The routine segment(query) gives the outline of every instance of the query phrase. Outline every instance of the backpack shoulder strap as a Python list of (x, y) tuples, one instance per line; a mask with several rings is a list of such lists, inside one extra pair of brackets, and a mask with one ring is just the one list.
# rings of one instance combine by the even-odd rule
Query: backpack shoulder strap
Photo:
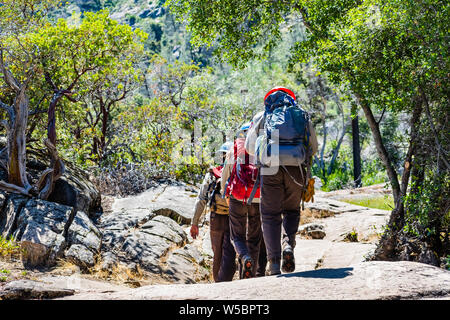
[(247, 200), (247, 204), (249, 205), (251, 204), (253, 200), (257, 190), (260, 186), (260, 171), (262, 170), (258, 170), (258, 174), (257, 175), (256, 180), (253, 187), (250, 195), (248, 199)]

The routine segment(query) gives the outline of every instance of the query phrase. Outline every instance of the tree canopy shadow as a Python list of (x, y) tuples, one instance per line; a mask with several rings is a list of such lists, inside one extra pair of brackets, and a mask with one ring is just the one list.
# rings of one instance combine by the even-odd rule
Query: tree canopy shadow
[(353, 274), (350, 272), (354, 269), (351, 267), (347, 267), (345, 268), (328, 268), (315, 270), (305, 271), (287, 274), (283, 274), (276, 277), (295, 277), (314, 278), (337, 279), (344, 278)]

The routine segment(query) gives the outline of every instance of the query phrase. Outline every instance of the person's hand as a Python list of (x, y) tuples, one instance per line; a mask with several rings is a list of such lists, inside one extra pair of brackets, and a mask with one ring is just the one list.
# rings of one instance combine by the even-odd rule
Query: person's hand
[(229, 197), (224, 198), (226, 199), (226, 202), (229, 207), (230, 198), (229, 200)]
[(197, 235), (198, 237), (199, 231), (198, 226), (196, 225), (192, 225), (190, 231), (190, 233), (193, 239), (196, 239)]

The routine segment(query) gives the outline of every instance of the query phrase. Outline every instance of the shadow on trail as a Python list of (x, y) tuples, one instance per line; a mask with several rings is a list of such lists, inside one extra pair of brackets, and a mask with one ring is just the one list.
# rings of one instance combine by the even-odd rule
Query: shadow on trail
[(293, 277), (314, 278), (337, 279), (344, 278), (353, 274), (350, 272), (354, 269), (351, 267), (347, 268), (326, 269), (322, 269), (307, 271), (300, 272), (288, 274), (283, 274), (276, 277), (286, 277), (288, 278)]

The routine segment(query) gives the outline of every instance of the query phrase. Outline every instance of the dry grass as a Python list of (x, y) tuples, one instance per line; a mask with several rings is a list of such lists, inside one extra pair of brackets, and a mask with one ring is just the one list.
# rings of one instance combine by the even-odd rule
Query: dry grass
[(133, 287), (137, 287), (141, 286), (141, 281), (145, 280), (145, 273), (140, 266), (136, 266), (135, 270), (130, 269), (123, 265), (119, 264), (113, 265), (110, 269), (106, 270), (102, 268), (103, 262), (99, 256), (96, 263), (92, 268), (89, 268), (89, 274), (98, 279), (103, 280), (110, 281), (114, 282), (118, 284), (124, 284)]
[(68, 260), (64, 259), (58, 259), (56, 267), (51, 273), (64, 274), (72, 274), (82, 272), (87, 276), (97, 280), (101, 280), (111, 282), (122, 285), (127, 285), (131, 287), (139, 287), (141, 281), (145, 279), (144, 272), (138, 265), (136, 270), (132, 270), (122, 265), (115, 265), (109, 270), (105, 270), (101, 268), (103, 261), (97, 256), (97, 262), (93, 267), (81, 270), (77, 265)]
[(307, 208), (304, 209), (306, 210), (302, 210), (300, 214), (300, 224), (307, 224), (316, 221), (316, 220), (334, 216), (335, 215), (333, 212), (326, 210), (319, 210)]

